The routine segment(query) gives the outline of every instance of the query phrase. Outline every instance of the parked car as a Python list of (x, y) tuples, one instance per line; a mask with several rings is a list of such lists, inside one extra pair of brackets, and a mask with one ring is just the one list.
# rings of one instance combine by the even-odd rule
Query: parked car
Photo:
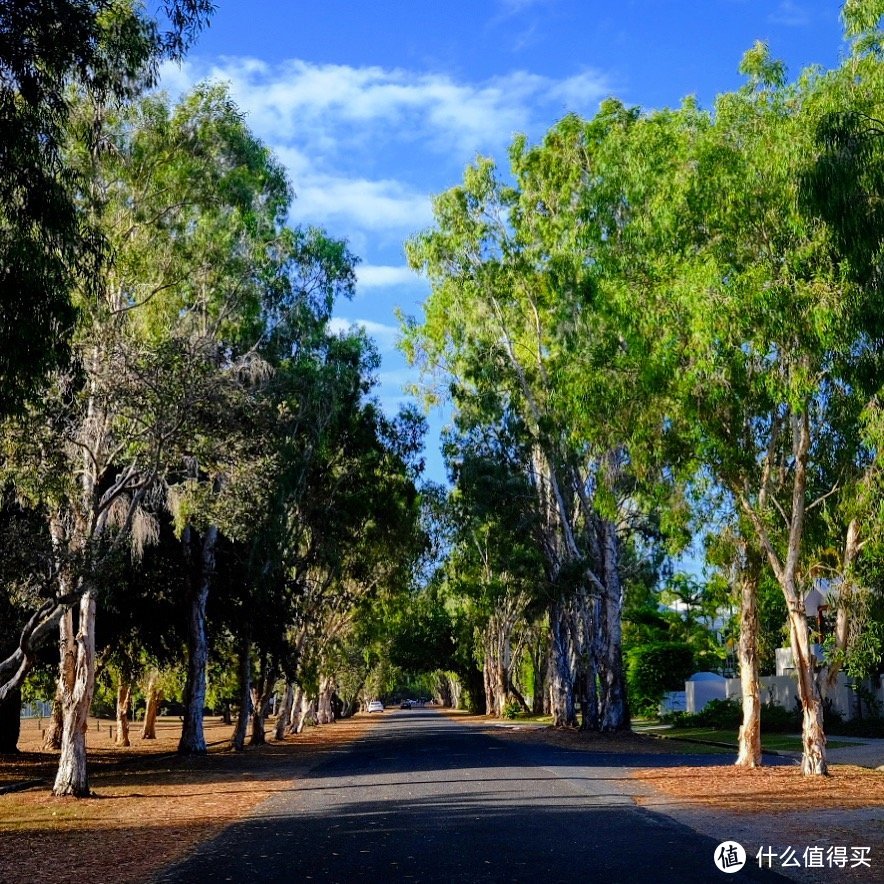
[(371, 700), (368, 705), (368, 713), (377, 712), (384, 712), (384, 706), (382, 702), (378, 700)]
[(411, 701), (406, 699), (402, 701), (400, 705), (400, 709), (411, 709), (412, 707), (412, 703)]

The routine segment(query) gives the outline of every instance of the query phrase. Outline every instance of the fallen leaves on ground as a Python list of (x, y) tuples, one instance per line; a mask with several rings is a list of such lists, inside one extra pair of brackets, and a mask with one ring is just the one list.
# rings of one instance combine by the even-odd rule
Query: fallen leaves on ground
[[(850, 765), (832, 765), (829, 776), (804, 776), (797, 765), (764, 767), (753, 769), (739, 768), (733, 765), (717, 765), (712, 767), (646, 768), (634, 771), (633, 776), (669, 798), (679, 801), (742, 813), (764, 813), (793, 812), (799, 809), (848, 809), (884, 806), (884, 773)], [(641, 803), (652, 804), (653, 800), (639, 799)]]
[[(370, 724), (367, 715), (330, 725), (309, 729), (300, 735), (235, 754), (216, 746), (207, 756), (179, 757), (174, 754), (180, 723), (170, 719), (158, 733), (159, 740), (130, 749), (90, 748), (90, 784), (96, 796), (88, 799), (54, 799), (47, 786), (0, 796), (0, 883), (21, 881), (26, 870), (40, 869), (40, 877), (54, 881), (101, 881), (132, 882), (149, 880), (157, 871), (188, 854), (194, 846), (246, 814), (272, 793), (292, 788), (292, 777), (296, 767), (326, 750), (359, 737)], [(46, 771), (54, 769), (54, 756), (30, 751), (22, 757), (0, 756), (0, 783), (46, 777)], [(231, 726), (213, 723), (206, 729), (209, 742), (230, 735)], [(32, 749), (35, 738), (29, 733), (19, 745)]]

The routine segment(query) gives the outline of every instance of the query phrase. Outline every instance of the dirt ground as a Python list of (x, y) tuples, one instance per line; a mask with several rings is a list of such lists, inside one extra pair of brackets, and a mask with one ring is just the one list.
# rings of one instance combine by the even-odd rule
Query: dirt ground
[(157, 741), (142, 741), (134, 731), (131, 749), (113, 747), (106, 722), (91, 721), (88, 737), (90, 785), (96, 796), (88, 799), (56, 799), (49, 792), (55, 769), (55, 755), (37, 751), (42, 738), (35, 722), (27, 722), (20, 742), (21, 756), (0, 756), (0, 787), (23, 781), (43, 781), (29, 790), (0, 795), (0, 884), (22, 881), (22, 869), (39, 869), (40, 879), (57, 882), (144, 882), (162, 868), (186, 855), (194, 846), (245, 814), (275, 791), (287, 789), (300, 764), (311, 767), (318, 755), (359, 737), (370, 724), (367, 715), (347, 720), (239, 753), (224, 750), (232, 728), (216, 720), (206, 721), (206, 740), (214, 744), (207, 756), (181, 759), (174, 754), (182, 724), (177, 718), (158, 721)]

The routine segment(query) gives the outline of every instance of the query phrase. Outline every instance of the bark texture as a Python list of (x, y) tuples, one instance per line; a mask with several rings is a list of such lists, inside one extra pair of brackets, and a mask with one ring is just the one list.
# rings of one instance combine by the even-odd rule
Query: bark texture
[(277, 711), (274, 735), (274, 739), (278, 741), (283, 740), (287, 731), (294, 701), (294, 687), (292, 682), (287, 682), (283, 699)]
[(749, 557), (740, 576), (741, 590), (739, 665), (741, 684), (743, 718), (738, 737), (738, 755), (735, 765), (753, 769), (762, 765), (761, 740), (761, 708), (758, 655), (759, 620), (758, 615), (758, 590), (761, 562), (755, 557)]
[(90, 794), (88, 782), (86, 759), (86, 727), (94, 690), (95, 660), (95, 624), (96, 606), (94, 593), (90, 588), (81, 595), (79, 607), (79, 626), (71, 651), (66, 657), (63, 678), (61, 684), (63, 730), (58, 770), (53, 789), (55, 796), (85, 797)]
[(319, 696), (317, 702), (317, 720), (320, 725), (333, 723), (335, 720), (335, 714), (332, 700), (335, 689), (335, 684), (333, 678), (328, 676), (322, 676), (320, 682)]
[(230, 747), (235, 751), (244, 751), (246, 734), (249, 720), (251, 700), (251, 663), (250, 644), (245, 640), (240, 643), (238, 655), (238, 678), (239, 708), (234, 731), (231, 738)]
[(207, 750), (203, 726), (203, 714), (206, 692), (206, 669), (208, 658), (208, 645), (206, 611), (208, 597), (214, 576), (216, 549), (219, 533), (217, 527), (211, 525), (206, 531), (201, 542), (197, 542), (194, 530), (188, 527), (185, 532), (185, 542), (189, 549), (197, 548), (194, 586), (191, 596), (189, 628), (188, 633), (188, 660), (184, 696), (185, 711), (182, 732), (178, 747), (179, 754), (205, 754)]
[(131, 683), (127, 677), (121, 675), (117, 691), (116, 710), (116, 718), (117, 728), (115, 742), (117, 746), (126, 747), (130, 747), (129, 726), (129, 710), (131, 698)]
[(163, 693), (158, 686), (159, 674), (155, 669), (150, 675), (146, 693), (146, 702), (145, 715), (141, 735), (141, 739), (156, 739), (156, 720), (158, 713), (159, 705), (163, 698)]
[(572, 640), (571, 613), (567, 601), (559, 599), (552, 604), (549, 611), (550, 647), (549, 681), (550, 707), (554, 727), (573, 727), (577, 725), (574, 684), (577, 665), (575, 648)]

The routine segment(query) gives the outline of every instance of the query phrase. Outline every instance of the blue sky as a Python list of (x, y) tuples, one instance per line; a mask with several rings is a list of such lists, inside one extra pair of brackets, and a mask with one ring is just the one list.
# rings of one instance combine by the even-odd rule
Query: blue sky
[[(737, 66), (744, 51), (761, 38), (794, 74), (809, 64), (837, 65), (841, 51), (840, 0), (494, 0), (475, 2), (431, 0), (217, 0), (218, 11), (182, 67), (166, 66), (162, 84), (174, 94), (205, 78), (227, 80), (252, 129), (276, 152), (287, 168), (297, 196), (292, 221), (323, 226), (333, 235), (346, 238), (361, 259), (357, 297), (337, 309), (336, 327), (359, 323), (375, 338), (382, 355), (379, 396), (390, 411), (406, 399), (402, 386), (415, 378), (396, 349), (396, 307), (417, 316), (428, 288), (405, 267), (403, 241), (431, 223), (431, 196), (459, 182), (463, 169), (479, 152), (504, 160), (507, 145), (518, 131), (535, 140), (565, 112), (593, 115), (601, 99), (611, 95), (646, 108), (674, 105), (691, 93), (709, 107), (717, 94), (739, 86)], [(445, 414), (433, 414), (427, 451), (428, 477), (438, 481), (445, 479), (437, 439)]]

